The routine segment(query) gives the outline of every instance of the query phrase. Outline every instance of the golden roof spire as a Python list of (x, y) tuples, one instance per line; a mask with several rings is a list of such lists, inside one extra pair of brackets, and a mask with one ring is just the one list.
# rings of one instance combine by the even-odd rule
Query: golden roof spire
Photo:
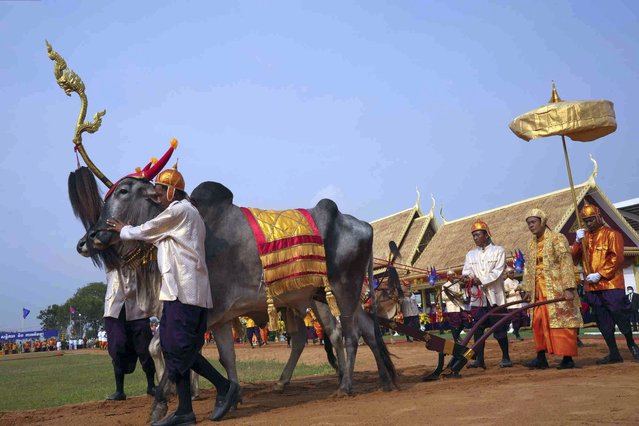
[(552, 80), (552, 90), (551, 97), (548, 103), (553, 103), (562, 102), (562, 100), (559, 96), (557, 91), (556, 88), (554, 80)]

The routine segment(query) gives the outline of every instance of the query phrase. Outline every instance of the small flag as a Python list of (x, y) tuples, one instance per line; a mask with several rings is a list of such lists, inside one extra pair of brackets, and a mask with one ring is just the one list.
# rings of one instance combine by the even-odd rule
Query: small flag
[(429, 284), (430, 286), (434, 286), (436, 284), (437, 280), (437, 275), (436, 268), (433, 266), (432, 266), (430, 271), (429, 278)]
[(69, 311), (70, 309), (70, 314), (75, 314), (75, 310), (74, 307), (70, 306)]
[(23, 307), (23, 319), (24, 319), (29, 315), (30, 311), (29, 309)]

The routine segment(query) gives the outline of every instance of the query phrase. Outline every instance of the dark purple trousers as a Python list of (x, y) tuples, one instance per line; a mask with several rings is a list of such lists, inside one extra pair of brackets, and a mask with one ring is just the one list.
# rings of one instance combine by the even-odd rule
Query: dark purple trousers
[(104, 319), (108, 342), (108, 351), (111, 358), (115, 371), (122, 374), (130, 374), (135, 371), (136, 363), (139, 358), (143, 371), (155, 373), (155, 367), (149, 352), (149, 345), (153, 336), (150, 328), (149, 319), (147, 318), (129, 321), (126, 320), (126, 310), (123, 306), (118, 318), (106, 317)]
[(173, 301), (164, 301), (160, 330), (160, 341), (165, 360), (166, 368), (170, 379), (175, 382), (178, 377), (182, 376), (191, 368), (198, 357), (200, 351), (204, 344), (204, 334), (206, 330), (207, 318), (207, 309), (202, 307), (184, 304), (178, 300)]
[(630, 304), (626, 298), (624, 290), (620, 289), (613, 289), (611, 290), (589, 291), (584, 293), (584, 301), (590, 305), (596, 318), (597, 324), (600, 331), (604, 337), (613, 335), (615, 330), (615, 325), (617, 325), (621, 333), (625, 335), (631, 333), (630, 318)]
[[(511, 322), (514, 330), (516, 331), (520, 329), (521, 327), (525, 325), (526, 319), (526, 315), (525, 310), (523, 310), (518, 313), (513, 315)], [(508, 309), (509, 314), (510, 313), (515, 311), (518, 309)]]

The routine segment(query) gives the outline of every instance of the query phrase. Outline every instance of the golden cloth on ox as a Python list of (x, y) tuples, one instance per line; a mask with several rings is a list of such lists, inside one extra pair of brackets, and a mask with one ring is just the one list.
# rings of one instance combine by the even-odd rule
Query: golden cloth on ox
[(277, 313), (272, 299), (287, 292), (308, 287), (323, 287), (326, 293), (326, 297), (332, 314), (337, 317), (340, 313), (327, 278), (325, 251), (321, 236), (310, 213), (306, 209), (284, 210), (264, 210), (253, 208), (241, 208), (253, 231), (264, 272), (264, 282), (266, 289), (270, 328), (277, 329)]
[(613, 103), (606, 100), (594, 100), (592, 101), (562, 101), (546, 105), (521, 115), (512, 120), (509, 127), (517, 136), (527, 141), (548, 136), (564, 135), (576, 141), (587, 142), (592, 141), (615, 131), (617, 127)]

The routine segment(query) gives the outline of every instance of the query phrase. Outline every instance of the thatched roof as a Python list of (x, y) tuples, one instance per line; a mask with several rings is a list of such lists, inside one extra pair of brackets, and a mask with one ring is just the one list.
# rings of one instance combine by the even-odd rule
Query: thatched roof
[(401, 257), (398, 261), (403, 264), (412, 265), (433, 237), (437, 230), (437, 224), (432, 214), (430, 214), (417, 218), (412, 222), (400, 247)]
[(373, 242), (373, 254), (375, 258), (387, 260), (390, 254), (389, 242), (394, 241), (400, 248), (408, 231), (415, 218), (423, 216), (417, 205), (410, 208), (391, 215), (384, 218), (373, 221), (370, 223), (373, 228), (374, 233)]

